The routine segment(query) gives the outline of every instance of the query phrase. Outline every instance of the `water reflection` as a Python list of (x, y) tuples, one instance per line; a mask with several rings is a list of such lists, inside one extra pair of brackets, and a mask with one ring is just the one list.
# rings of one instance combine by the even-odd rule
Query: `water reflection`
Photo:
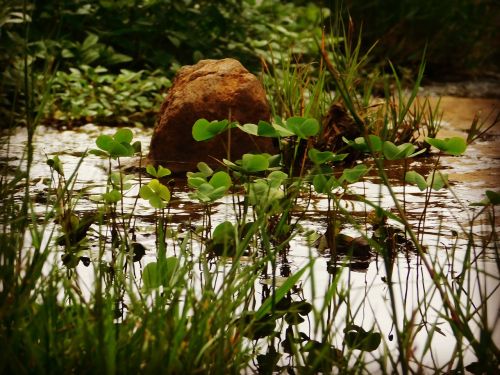
[[(342, 209), (349, 211), (356, 222), (343, 223), (338, 235), (327, 220), (329, 204), (325, 198), (304, 196), (298, 199), (298, 213), (293, 218), (299, 222), (303, 233), (315, 233), (317, 242), (298, 236), (279, 251), (277, 264), (268, 263), (263, 269), (255, 289), (253, 312), (273, 295), (280, 282), (305, 267), (310, 267), (297, 284), (275, 303), (272, 312), (255, 321), (250, 315), (242, 315), (245, 324), (254, 324), (244, 333), (248, 340), (258, 342), (260, 354), (256, 357), (255, 370), (261, 373), (307, 368), (320, 371), (334, 367), (340, 370), (356, 361), (354, 353), (364, 344), (376, 342), (378, 333), (386, 337), (385, 346), (362, 347), (375, 358), (383, 358), (386, 351), (396, 351), (400, 339), (394, 333), (408, 329), (409, 365), (421, 370), (420, 365), (441, 366), (454, 356), (454, 333), (447, 324), (441, 296), (433, 288), (433, 281), (400, 223), (390, 219), (382, 224), (369, 223), (367, 214), (374, 209), (357, 197), (362, 196), (389, 211), (394, 210), (394, 203), (387, 188), (380, 184), (377, 176), (372, 175), (366, 181), (354, 184), (340, 203)], [(482, 288), (482, 292), (455, 302), (481, 307), (483, 295), (497, 294), (498, 256), (496, 243), (484, 218), (472, 221), (478, 210), (468, 207), (469, 203), (481, 200), (484, 189), (478, 181), (453, 181), (453, 191), (444, 190), (433, 193), (426, 215), (422, 218), (422, 210), (426, 197), (418, 188), (398, 184), (404, 170), (402, 165), (393, 163), (387, 166), (396, 195), (401, 202), (413, 228), (417, 228), (419, 235), (427, 249), (428, 258), (453, 288), (463, 288), (463, 267), (471, 262), (477, 262), (482, 273), (471, 275), (469, 289)], [(60, 156), (68, 176), (81, 163), (73, 190), (79, 197), (75, 210), (82, 222), (81, 230), (90, 233), (87, 243), (72, 253), (61, 252), (58, 262), (68, 268), (68, 278), (76, 273), (88, 292), (92, 289), (93, 271), (89, 263), (97, 258), (95, 242), (104, 241), (110, 247), (115, 246), (116, 237), (112, 231), (103, 235), (95, 221), (85, 222), (85, 218), (94, 215), (96, 207), (90, 196), (105, 192), (107, 162), (95, 156), (81, 157), (88, 148), (92, 148), (96, 136), (103, 132), (113, 133), (112, 129), (88, 125), (75, 130), (62, 132), (49, 128), (39, 128), (36, 140), (36, 161), (32, 173), (34, 211), (44, 215), (49, 199), (47, 157)], [(155, 211), (144, 200), (135, 201), (139, 187), (139, 177), (135, 175), (132, 187), (125, 196), (125, 207), (136, 205), (133, 220), (133, 271), (139, 276), (147, 264), (155, 261)], [(168, 212), (169, 224), (181, 236), (193, 236), (193, 259), (197, 259), (201, 248), (207, 247), (206, 241), (196, 228), (203, 227), (204, 208), (187, 197), (187, 188), (178, 181), (172, 186), (173, 196)], [(7, 173), (12, 173), (17, 163), (22, 163), (26, 136), (23, 129), (17, 129), (7, 138), (3, 136), (1, 165)], [(451, 173), (498, 165), (498, 160), (470, 155), (463, 158), (442, 158), (441, 163)], [(232, 197), (226, 197), (212, 207), (211, 226), (234, 219)], [(435, 160), (431, 157), (410, 164), (426, 176)], [(220, 254), (214, 251), (214, 256), (207, 259), (209, 271), (222, 272)], [(151, 129), (138, 129), (134, 136), (148, 145)], [(170, 238), (167, 242), (168, 250), (176, 254), (180, 238)], [(112, 254), (103, 257), (109, 262), (98, 265), (110, 269), (108, 284), (112, 283)], [(472, 231), (479, 242), (471, 245), (467, 231)], [(197, 276), (202, 282), (206, 269), (199, 265)], [(117, 316), (123, 317), (125, 300), (117, 308)], [(464, 362), (475, 360), (470, 351), (466, 351)], [(496, 317), (496, 306), (490, 306), (490, 317)], [(376, 373), (380, 367), (375, 359), (371, 365)], [(58, 245), (73, 246), (63, 238)], [(78, 243), (80, 232), (75, 232), (74, 244)], [(223, 283), (222, 275), (215, 283)]]

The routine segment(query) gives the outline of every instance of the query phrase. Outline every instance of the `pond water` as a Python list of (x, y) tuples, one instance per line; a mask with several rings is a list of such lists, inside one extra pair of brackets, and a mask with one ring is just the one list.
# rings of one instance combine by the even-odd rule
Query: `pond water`
[[(439, 168), (449, 174), (451, 190), (443, 189), (432, 194), (422, 227), (423, 244), (427, 247), (427, 258), (434, 263), (450, 284), (456, 284), (465, 257), (477, 257), (477, 270), (483, 270), (477, 278), (471, 277), (469, 288), (471, 295), (464, 295), (463, 303), (471, 302), (480, 307), (483, 295), (493, 294), (488, 303), (490, 326), (495, 327), (500, 307), (497, 243), (485, 239), (492, 230), (484, 215), (470, 222), (481, 208), (469, 205), (483, 199), (485, 190), (498, 190), (500, 171), (500, 127), (490, 129), (489, 135), (471, 145), (462, 157), (441, 157)], [(373, 329), (386, 337), (386, 346), (382, 345), (367, 358), (376, 358), (397, 347), (394, 331), (384, 260), (376, 256), (348, 259), (342, 258), (336, 267), (330, 263), (329, 251), (311, 243), (303, 236), (297, 236), (290, 244), (289, 252), (282, 257), (278, 266), (278, 282), (308, 264), (313, 258), (312, 275), (302, 277), (300, 287), (294, 299), (304, 299), (320, 307), (325, 304), (325, 295), (334, 277), (340, 276), (340, 284), (351, 292), (350, 311), (343, 304), (332, 318), (328, 308), (320, 319), (307, 319), (295, 329), (321, 342), (321, 331), (325, 324), (330, 324), (337, 347), (342, 347), (346, 316), (354, 316), (353, 323), (367, 330)], [(405, 310), (407, 315), (414, 318), (415, 336), (412, 355), (421, 362), (433, 366), (446, 364), (456, 351), (454, 335), (443, 317), (443, 301), (437, 293), (425, 293), (432, 288), (433, 282), (422, 261), (415, 252), (398, 252), (394, 260), (393, 283), (396, 287), (396, 308), (400, 320)], [(100, 134), (113, 134), (116, 129), (89, 124), (73, 130), (61, 130), (40, 126), (35, 136), (35, 163), (32, 174), (34, 208), (41, 214), (45, 212), (47, 191), (46, 179), (51, 174), (46, 162), (48, 157), (60, 156), (67, 177), (78, 167), (74, 192), (81, 194), (75, 210), (81, 214), (96, 207), (90, 196), (105, 192), (107, 160), (91, 155), (81, 158), (85, 151), (95, 147), (95, 139)], [(467, 99), (446, 97), (440, 102), (444, 113), (441, 137), (456, 135), (466, 137), (464, 130), (468, 127), (476, 111), (482, 109), (484, 113), (500, 107), (497, 100)], [(361, 195), (385, 209), (394, 211), (395, 206), (387, 188), (381, 184), (377, 176), (373, 175), (360, 182), (350, 186), (351, 193), (342, 202), (346, 209), (361, 221), (372, 208), (357, 199), (355, 195)], [(404, 171), (402, 164), (390, 164), (388, 174), (398, 199), (405, 202), (405, 209), (412, 226), (417, 229), (425, 203), (425, 193), (412, 186), (401, 186), (400, 179)], [(177, 180), (172, 189), (172, 200), (169, 214), (173, 225), (201, 226), (203, 207), (188, 198), (188, 188)], [(319, 196), (299, 198), (297, 212), (294, 217), (304, 229), (322, 235), (326, 229), (327, 200)], [(137, 270), (156, 259), (154, 237), (154, 211), (145, 200), (139, 199), (135, 211), (137, 241), (144, 245), (148, 250)], [(17, 165), (22, 160), (26, 139), (26, 130), (17, 128), (11, 135), (3, 135), (0, 156), (1, 167)], [(233, 213), (232, 198), (226, 197), (214, 205), (211, 221), (213, 225), (232, 218)], [(426, 175), (435, 162), (435, 156), (416, 159), (409, 166)], [(142, 141), (143, 149), (148, 147), (152, 129), (133, 127), (134, 139)], [(92, 283), (92, 268), (80, 263), (76, 270), (84, 286)], [(256, 300), (260, 301), (267, 292), (270, 283), (269, 275), (262, 277), (258, 286)], [(127, 194), (126, 204), (133, 206), (138, 190), (139, 175), (135, 174), (133, 180), (136, 184)], [(469, 230), (483, 246), (475, 252), (467, 252)], [(345, 225), (341, 232), (356, 237), (360, 235), (360, 230), (351, 225)], [(425, 349), (430, 330), (435, 330), (430, 350)], [(475, 360), (471, 351), (465, 351), (465, 364)], [(500, 345), (500, 331), (497, 326), (494, 335), (495, 344)], [(370, 236), (373, 230), (368, 225), (360, 229)], [(262, 352), (270, 350), (270, 343), (261, 343)], [(389, 221), (395, 230), (402, 228), (397, 222)], [(282, 366), (287, 367), (286, 355), (279, 361)], [(283, 352), (283, 337), (276, 349)], [(91, 248), (88, 252), (89, 259), (95, 257)], [(373, 362), (373, 370), (377, 371), (379, 365)], [(142, 183), (149, 179), (143, 176)]]

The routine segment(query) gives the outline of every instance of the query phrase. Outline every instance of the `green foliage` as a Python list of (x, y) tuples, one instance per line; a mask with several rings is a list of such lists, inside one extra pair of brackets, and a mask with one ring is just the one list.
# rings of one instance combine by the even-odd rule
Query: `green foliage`
[(348, 145), (358, 151), (365, 152), (369, 152), (371, 151), (376, 152), (380, 152), (382, 149), (382, 141), (380, 137), (376, 135), (372, 134), (368, 135), (369, 143), (367, 143), (365, 137), (357, 137), (354, 141), (348, 140), (344, 137), (343, 139)]
[(171, 282), (174, 277), (179, 267), (179, 259), (176, 257), (167, 257), (167, 258), (153, 262), (147, 264), (144, 269), (142, 274), (142, 278), (144, 285), (144, 289), (148, 292), (156, 289), (161, 286), (166, 287), (172, 286)]
[(170, 81), (159, 71), (150, 72), (142, 70), (137, 72), (123, 69), (117, 74), (111, 73), (105, 68), (100, 66), (94, 67), (83, 65), (78, 68), (70, 68), (68, 72), (58, 71), (52, 79), (50, 100), (44, 111), (44, 122), (61, 122), (65, 124), (80, 124), (88, 122), (123, 124), (124, 123), (142, 123), (151, 124), (154, 120), (154, 116), (164, 98), (163, 93), (170, 85)]
[(129, 157), (134, 155), (135, 151), (134, 147), (130, 143), (133, 138), (133, 134), (131, 130), (126, 128), (122, 128), (117, 131), (113, 136), (105, 135), (99, 135), (96, 140), (96, 144), (100, 150), (94, 150), (91, 152), (97, 155), (102, 155), (107, 156), (113, 159), (116, 159), (120, 157)]
[(107, 203), (116, 203), (120, 201), (122, 197), (122, 195), (119, 190), (115, 189), (112, 190), (102, 195), (103, 200)]
[(190, 194), (191, 197), (205, 203), (210, 203), (222, 198), (232, 185), (231, 177), (225, 172), (221, 171), (214, 173), (212, 169), (205, 163), (198, 163), (199, 172), (187, 172), (187, 182), (190, 187), (196, 190)]
[(426, 188), (431, 188), (434, 190), (439, 190), (446, 186), (448, 180), (448, 176), (438, 171), (435, 173), (430, 173), (426, 179), (421, 175), (417, 172), (413, 171), (408, 171), (405, 176), (405, 181), (411, 184), (417, 185), (421, 191), (428, 189)]
[(280, 155), (270, 155), (266, 153), (260, 154), (243, 154), (241, 160), (236, 160), (234, 163), (228, 160), (224, 159), (224, 164), (232, 170), (239, 174), (250, 175), (254, 174), (258, 174), (267, 170), (279, 168), (277, 165), (281, 159)]
[(292, 117), (287, 119), (285, 123), (287, 129), (297, 136), (298, 138), (303, 139), (307, 139), (313, 136), (317, 135), (320, 129), (319, 123), (316, 119), (299, 117)]
[(415, 152), (416, 147), (410, 143), (405, 143), (397, 146), (393, 144), (393, 143), (389, 141), (385, 141), (382, 148), (384, 156), (387, 160), (397, 160), (409, 158), (416, 156), (421, 153), (425, 152), (425, 149)]
[(350, 184), (358, 182), (363, 176), (367, 174), (369, 170), (367, 166), (363, 164), (359, 164), (352, 168), (345, 168), (339, 178), (337, 178), (333, 175), (333, 171), (330, 167), (324, 166), (315, 172), (312, 183), (316, 192), (329, 195), (333, 189), (341, 186), (344, 184)]
[(440, 139), (434, 138), (426, 138), (425, 141), (442, 152), (448, 154), (456, 156), (460, 155), (466, 151), (467, 144), (464, 138), (458, 137), (453, 137), (451, 138)]
[(230, 127), (234, 127), (233, 124), (229, 124), (228, 120), (220, 120), (222, 121), (215, 120), (210, 122), (204, 119), (200, 119), (195, 122), (192, 128), (192, 134), (193, 138), (197, 141), (203, 141), (211, 139), (217, 135), (222, 133), (229, 129)]
[(157, 169), (152, 165), (147, 165), (146, 170), (147, 173), (154, 177), (159, 178), (165, 177), (171, 174), (171, 171), (167, 168), (162, 167), (164, 166), (159, 165)]
[(142, 186), (139, 193), (142, 198), (149, 201), (151, 206), (157, 209), (161, 209), (165, 207), (170, 200), (171, 195), (168, 187), (159, 182), (157, 179), (153, 179), (146, 185)]
[(57, 155), (53, 157), (55, 158), (49, 159), (47, 161), (47, 165), (57, 173), (61, 176), (65, 177), (64, 176), (64, 171), (62, 165), (62, 163)]

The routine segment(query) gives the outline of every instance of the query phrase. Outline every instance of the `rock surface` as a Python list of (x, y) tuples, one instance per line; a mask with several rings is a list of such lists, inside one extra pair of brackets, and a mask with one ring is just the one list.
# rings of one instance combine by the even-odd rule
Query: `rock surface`
[(203, 161), (212, 166), (218, 165), (215, 159), (221, 160), (228, 157), (228, 149), (230, 150), (230, 160), (238, 160), (243, 153), (255, 152), (276, 152), (271, 139), (253, 137), (237, 129), (231, 129), (231, 143), (228, 147), (228, 134), (224, 133), (209, 141), (197, 142), (192, 138), (192, 126), (200, 117), (210, 121), (228, 119), (244, 124), (270, 119), (270, 110), (263, 87), (256, 77), (245, 69), (237, 60), (231, 59), (222, 60), (203, 60), (192, 66), (186, 66), (180, 69), (168, 94), (161, 108), (158, 122), (155, 127), (150, 146), (149, 159), (156, 164), (160, 164), (176, 172), (195, 170), (198, 162)]

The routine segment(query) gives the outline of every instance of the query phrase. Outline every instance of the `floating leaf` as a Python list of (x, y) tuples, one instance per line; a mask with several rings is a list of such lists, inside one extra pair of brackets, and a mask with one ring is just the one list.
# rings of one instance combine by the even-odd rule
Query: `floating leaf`
[(133, 147), (130, 143), (132, 141), (133, 135), (132, 130), (125, 128), (118, 130), (113, 137), (106, 135), (101, 135), (97, 137), (96, 141), (96, 145), (102, 150), (106, 151), (111, 158), (124, 157), (132, 156), (135, 151)]
[(197, 167), (200, 172), (201, 173), (206, 177), (208, 177), (212, 175), (213, 174), (213, 170), (204, 162), (199, 162), (198, 164), (197, 162)]
[(206, 183), (206, 181), (204, 178), (200, 177), (188, 177), (188, 186), (195, 188), (197, 188), (202, 184)]
[(96, 140), (96, 144), (100, 149), (108, 151), (111, 148), (114, 141), (112, 137), (108, 135), (99, 135)]
[(285, 173), (281, 171), (273, 171), (268, 175), (267, 180), (271, 183), (269, 184), (271, 188), (276, 188), (280, 186), (288, 177), (289, 176)]
[(133, 147), (135, 153), (140, 153), (142, 150), (142, 143), (139, 141), (137, 141), (132, 144), (132, 148)]
[(122, 191), (129, 190), (132, 186), (133, 185), (129, 182), (133, 177), (129, 175), (124, 175), (123, 173), (119, 172), (115, 172), (110, 174), (112, 184), (115, 188), (120, 190)]
[(308, 340), (302, 348), (301, 351), (308, 353), (306, 360), (306, 364), (308, 369), (314, 369), (314, 373), (331, 373), (332, 367), (335, 366), (345, 366), (346, 359), (343, 356), (342, 351), (332, 346), (327, 342), (320, 342), (313, 340)]
[(347, 156), (349, 154), (335, 154), (329, 151), (320, 151), (314, 148), (312, 148), (308, 151), (308, 155), (311, 161), (316, 164), (323, 164), (328, 162), (332, 162), (344, 160)]
[(294, 301), (296, 302), (291, 302), (291, 303), (288, 309), (289, 312), (294, 312), (304, 316), (308, 315), (312, 310), (312, 304), (306, 301)]
[(257, 312), (245, 312), (243, 316), (236, 321), (239, 323), (243, 329), (243, 336), (244, 336), (252, 340), (257, 340), (261, 338), (267, 337), (273, 333), (276, 327), (276, 321), (273, 316), (269, 314), (259, 317)]
[(312, 118), (310, 118), (305, 120), (300, 128), (302, 138), (308, 138), (314, 136), (319, 132), (320, 128), (320, 126), (317, 120)]
[(150, 175), (156, 177), (156, 170), (154, 166), (150, 164), (149, 163), (146, 167), (146, 172)]
[(223, 244), (227, 243), (231, 241), (234, 242), (235, 236), (235, 229), (232, 223), (228, 221), (227, 221), (220, 223), (214, 230), (212, 237), (213, 242), (219, 244)]

